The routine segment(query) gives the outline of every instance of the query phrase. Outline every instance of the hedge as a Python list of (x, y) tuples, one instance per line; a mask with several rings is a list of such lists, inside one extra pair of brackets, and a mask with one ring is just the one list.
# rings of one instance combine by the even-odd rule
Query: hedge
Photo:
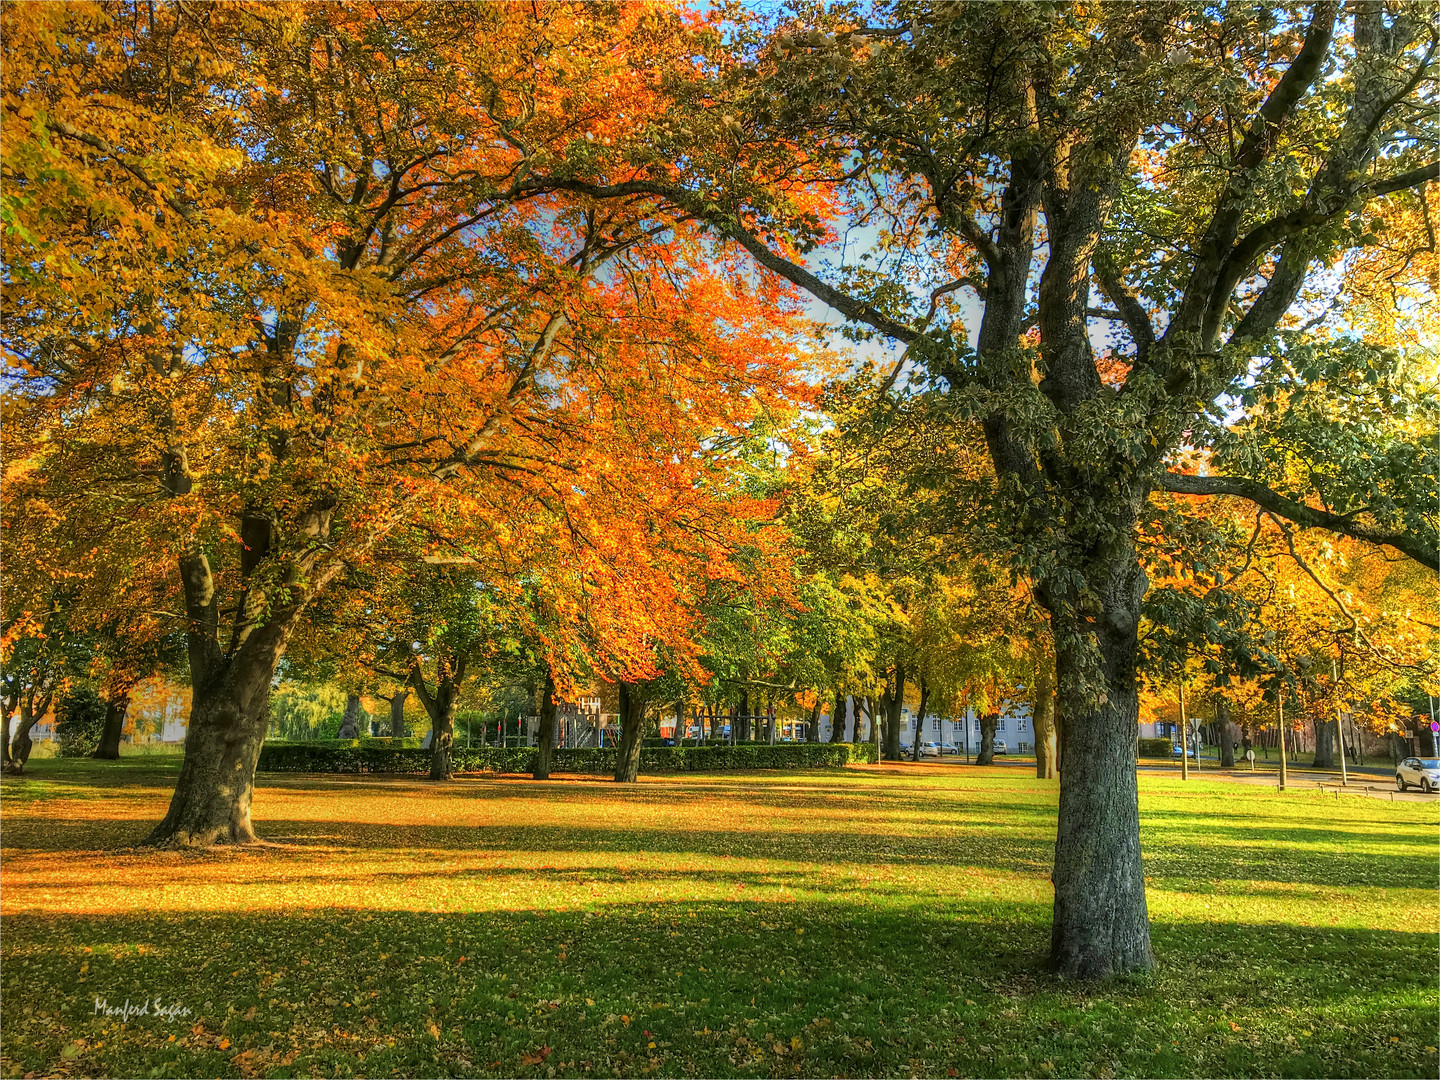
[[(746, 769), (782, 769), (843, 766), (852, 763), (876, 763), (875, 744), (868, 742), (859, 744), (795, 743), (774, 745), (744, 743), (732, 746), (641, 747), (640, 770), (646, 773), (701, 772)], [(431, 755), (429, 749), (320, 745), (316, 743), (268, 744), (262, 749), (257, 769), (262, 772), (423, 774), (429, 771)], [(533, 771), (536, 748), (455, 747), (451, 753), (452, 767), (457, 773), (480, 772), (524, 773)], [(553, 772), (613, 774), (617, 764), (617, 747), (598, 748), (557, 748), (551, 764)]]
[(1140, 758), (1171, 758), (1174, 745), (1169, 737), (1160, 737), (1158, 738), (1140, 738), (1138, 752)]

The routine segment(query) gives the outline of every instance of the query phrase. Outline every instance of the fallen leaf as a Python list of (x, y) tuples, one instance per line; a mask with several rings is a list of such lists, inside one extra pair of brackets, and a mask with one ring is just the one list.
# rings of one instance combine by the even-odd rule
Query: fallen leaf
[(537, 1051), (523, 1053), (520, 1060), (522, 1065), (535, 1065), (543, 1063), (553, 1051), (548, 1045), (540, 1047)]

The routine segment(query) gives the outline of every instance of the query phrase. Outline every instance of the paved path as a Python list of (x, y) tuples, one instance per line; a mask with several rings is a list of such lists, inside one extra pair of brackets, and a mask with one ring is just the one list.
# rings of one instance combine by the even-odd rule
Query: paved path
[[(1440, 800), (1440, 793), (1423, 793), (1412, 788), (1403, 794), (1396, 789), (1393, 764), (1351, 766), (1348, 770), (1348, 783), (1342, 787), (1340, 769), (1328, 770), (1293, 764), (1287, 769), (1287, 789), (1322, 790), (1339, 794), (1376, 798), (1388, 801), (1424, 802)], [(1248, 764), (1232, 769), (1220, 769), (1213, 761), (1190, 767), (1190, 778), (1207, 781), (1225, 780), (1248, 785), (1278, 788), (1278, 760), (1259, 758), (1252, 772)], [(1177, 779), (1181, 776), (1179, 762), (1141, 762), (1138, 767), (1141, 772), (1151, 775), (1167, 775)], [(1006, 756), (995, 759), (994, 767), (1034, 771), (1034, 757)], [(918, 766), (965, 767), (964, 757), (945, 757), (940, 759), (922, 759)], [(884, 765), (912, 764), (908, 762)]]

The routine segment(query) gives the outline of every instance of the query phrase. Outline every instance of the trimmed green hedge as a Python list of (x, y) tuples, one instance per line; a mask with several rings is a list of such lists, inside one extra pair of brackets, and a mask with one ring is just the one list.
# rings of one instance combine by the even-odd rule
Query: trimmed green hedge
[(265, 745), (313, 747), (327, 749), (350, 749), (362, 747), (379, 748), (420, 748), (424, 737), (409, 737), (397, 738), (390, 736), (366, 736), (353, 739), (323, 738), (296, 741), (281, 739), (269, 739)]
[[(640, 770), (645, 773), (702, 772), (741, 769), (785, 769), (847, 765), (851, 763), (875, 763), (876, 757), (874, 743), (854, 744), (740, 744), (736, 746), (641, 747)], [(306, 744), (267, 744), (261, 752), (257, 771), (275, 772), (424, 774), (429, 770), (431, 753), (428, 749)], [(522, 773), (533, 772), (535, 747), (504, 748), (456, 748), (451, 751), (453, 771)], [(559, 748), (553, 753), (553, 772), (613, 774), (617, 764), (617, 748)]]
[(1138, 754), (1141, 758), (1168, 758), (1172, 756), (1174, 744), (1170, 738), (1165, 737), (1139, 739)]

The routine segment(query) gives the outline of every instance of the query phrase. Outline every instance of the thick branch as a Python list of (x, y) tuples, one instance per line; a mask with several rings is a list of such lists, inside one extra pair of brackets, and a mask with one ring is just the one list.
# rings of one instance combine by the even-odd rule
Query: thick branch
[(1379, 545), (1392, 547), (1432, 570), (1440, 570), (1440, 552), (1435, 545), (1407, 532), (1386, 530), (1372, 527), (1348, 517), (1321, 510), (1293, 500), (1254, 480), (1237, 477), (1193, 476), (1166, 472), (1157, 477), (1159, 487), (1173, 493), (1204, 496), (1228, 495), (1247, 499), (1271, 513), (1305, 527), (1319, 528)]
[(920, 336), (917, 332), (880, 312), (872, 306), (829, 285), (803, 267), (774, 253), (758, 238), (728, 215), (707, 214), (694, 194), (682, 188), (650, 181), (629, 181), (612, 185), (597, 185), (579, 181), (552, 181), (534, 182), (535, 189), (565, 190), (601, 199), (647, 194), (662, 198), (695, 217), (711, 221), (747, 250), (757, 262), (774, 273), (797, 285), (854, 321), (863, 323), (900, 342), (908, 344)]

